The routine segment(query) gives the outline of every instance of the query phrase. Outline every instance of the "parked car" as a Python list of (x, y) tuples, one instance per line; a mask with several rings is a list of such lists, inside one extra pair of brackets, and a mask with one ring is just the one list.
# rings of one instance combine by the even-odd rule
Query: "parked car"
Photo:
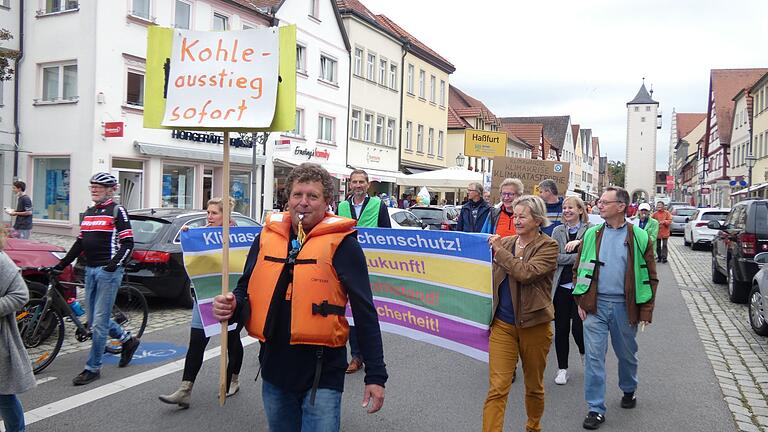
[(714, 238), (717, 234), (718, 230), (713, 230), (707, 227), (708, 222), (712, 220), (724, 221), (730, 210), (729, 208), (699, 208), (687, 220), (684, 230), (684, 244), (691, 247), (694, 251), (703, 245), (709, 246)]
[(690, 206), (685, 207), (677, 207), (671, 211), (672, 217), (672, 223), (670, 226), (670, 235), (679, 234), (683, 234), (685, 229), (685, 224), (687, 223), (687, 219), (694, 213), (696, 212), (697, 208)]
[(396, 208), (388, 208), (392, 228), (403, 229), (429, 229), (429, 226), (416, 216), (412, 212), (408, 210)]
[(676, 208), (679, 207), (691, 207), (693, 206), (689, 203), (683, 202), (671, 202), (666, 205), (667, 210), (671, 212)]
[(719, 231), (712, 243), (712, 280), (716, 283), (727, 283), (729, 297), (732, 302), (743, 303), (747, 300), (753, 278), (758, 271), (758, 267), (754, 260), (755, 254), (768, 251), (768, 200), (762, 199), (741, 201), (733, 207), (722, 224), (716, 220), (708, 221), (708, 227)]
[(768, 252), (763, 252), (755, 255), (754, 260), (756, 264), (760, 269), (755, 275), (752, 282), (752, 288), (749, 297), (749, 317), (750, 323), (754, 331), (759, 335), (764, 336), (768, 336), (768, 268)]
[[(41, 297), (45, 294), (48, 283), (48, 277), (45, 273), (30, 269), (24, 269), (30, 267), (48, 267), (56, 265), (65, 256), (67, 251), (62, 247), (47, 243), (24, 239), (14, 238), (7, 238), (4, 250), (11, 259), (18, 267), (22, 268), (22, 276), (27, 282), (28, 287), (32, 295), (36, 297)], [(60, 280), (66, 282), (72, 282), (74, 278), (72, 266), (68, 266), (59, 277)], [(74, 288), (65, 288), (64, 293), (74, 297), (76, 294)]]
[[(136, 286), (147, 296), (174, 299), (183, 307), (191, 307), (193, 301), (190, 288), (190, 281), (184, 268), (180, 240), (180, 230), (185, 225), (191, 228), (205, 226), (207, 222), (207, 215), (205, 211), (173, 208), (154, 208), (129, 211), (135, 246), (130, 261), (126, 266), (124, 280)], [(260, 226), (259, 222), (233, 211), (232, 218), (236, 226)], [(76, 266), (76, 273), (82, 273), (82, 263)]]
[(456, 229), (457, 222), (460, 210), (453, 206), (415, 206), (408, 209), (417, 217), (427, 224), (428, 224), (431, 230), (448, 230), (452, 231)]

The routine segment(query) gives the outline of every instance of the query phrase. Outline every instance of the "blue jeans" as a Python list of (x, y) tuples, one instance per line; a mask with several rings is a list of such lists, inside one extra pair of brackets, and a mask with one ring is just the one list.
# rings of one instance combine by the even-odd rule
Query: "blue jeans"
[(590, 410), (604, 415), (606, 411), (605, 401), (606, 375), (605, 365), (607, 350), (607, 343), (609, 332), (613, 349), (618, 361), (619, 387), (624, 392), (635, 392), (638, 383), (637, 374), (638, 360), (637, 356), (638, 346), (636, 340), (637, 326), (630, 326), (627, 315), (626, 304), (622, 302), (613, 302), (602, 300), (598, 297), (596, 314), (588, 314), (583, 323), (583, 327), (585, 351), (585, 398)]
[(18, 238), (23, 239), (29, 239), (31, 231), (31, 229), (25, 230), (17, 229), (16, 231), (18, 235)]
[(116, 322), (111, 319), (111, 312), (115, 301), (116, 295), (122, 280), (124, 271), (122, 267), (113, 272), (107, 272), (101, 267), (86, 267), (86, 277), (85, 281), (86, 301), (88, 316), (88, 325), (92, 330), (92, 344), (87, 363), (85, 369), (94, 372), (99, 371), (102, 365), (102, 360), (108, 336), (124, 342), (130, 339), (130, 333), (125, 332)]
[(24, 413), (20, 401), (15, 395), (11, 394), (12, 395), (0, 395), (0, 417), (4, 422), (6, 432), (21, 432), (25, 431), (25, 426)]
[(321, 388), (317, 389), (314, 406), (310, 404), (311, 390), (298, 393), (285, 391), (263, 379), (262, 388), (262, 397), (270, 432), (338, 432), (340, 428), (341, 401), (342, 393), (336, 390)]

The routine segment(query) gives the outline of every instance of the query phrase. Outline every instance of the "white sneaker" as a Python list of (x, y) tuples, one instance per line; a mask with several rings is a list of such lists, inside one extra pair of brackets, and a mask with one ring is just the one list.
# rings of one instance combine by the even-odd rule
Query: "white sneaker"
[(566, 369), (559, 369), (556, 375), (554, 382), (558, 385), (565, 385), (567, 382), (568, 378), (568, 374)]

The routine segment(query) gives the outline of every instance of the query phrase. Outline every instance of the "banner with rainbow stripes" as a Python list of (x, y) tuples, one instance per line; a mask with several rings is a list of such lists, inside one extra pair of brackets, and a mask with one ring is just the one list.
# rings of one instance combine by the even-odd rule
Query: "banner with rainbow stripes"
[[(440, 346), (487, 362), (489, 326), (492, 319), (492, 258), (486, 235), (447, 231), (435, 231), (358, 228), (358, 239), (366, 257), (375, 306), (382, 330)], [(199, 228), (182, 232), (181, 240), (187, 272), (194, 285), (199, 309), (206, 332), (217, 332), (220, 327), (212, 316), (211, 305), (213, 298), (221, 292), (221, 228)], [(250, 247), (260, 231), (260, 227), (232, 227), (230, 231), (230, 290), (234, 289), (241, 274)], [(347, 307), (347, 319), (353, 324), (352, 313)]]

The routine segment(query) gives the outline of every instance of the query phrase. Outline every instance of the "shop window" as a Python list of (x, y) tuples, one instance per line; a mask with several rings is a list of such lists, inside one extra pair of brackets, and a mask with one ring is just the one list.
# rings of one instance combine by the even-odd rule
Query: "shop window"
[(194, 168), (190, 167), (170, 165), (163, 166), (162, 193), (162, 207), (170, 207), (190, 209), (193, 208)]
[(251, 185), (250, 174), (246, 171), (241, 172), (233, 171), (230, 176), (230, 193), (235, 202), (234, 211), (244, 215), (249, 215), (250, 209), (250, 183)]
[(33, 168), (34, 185), (33, 190), (33, 217), (38, 219), (61, 220), (69, 220), (70, 190), (70, 157), (61, 157), (59, 158), (35, 158)]
[(127, 80), (126, 103), (129, 105), (143, 107), (144, 85), (144, 73), (130, 70), (127, 73)]
[(190, 23), (191, 13), (191, 5), (185, 1), (176, 0), (175, 5), (175, 20), (174, 27), (181, 29), (190, 29), (191, 27)]

